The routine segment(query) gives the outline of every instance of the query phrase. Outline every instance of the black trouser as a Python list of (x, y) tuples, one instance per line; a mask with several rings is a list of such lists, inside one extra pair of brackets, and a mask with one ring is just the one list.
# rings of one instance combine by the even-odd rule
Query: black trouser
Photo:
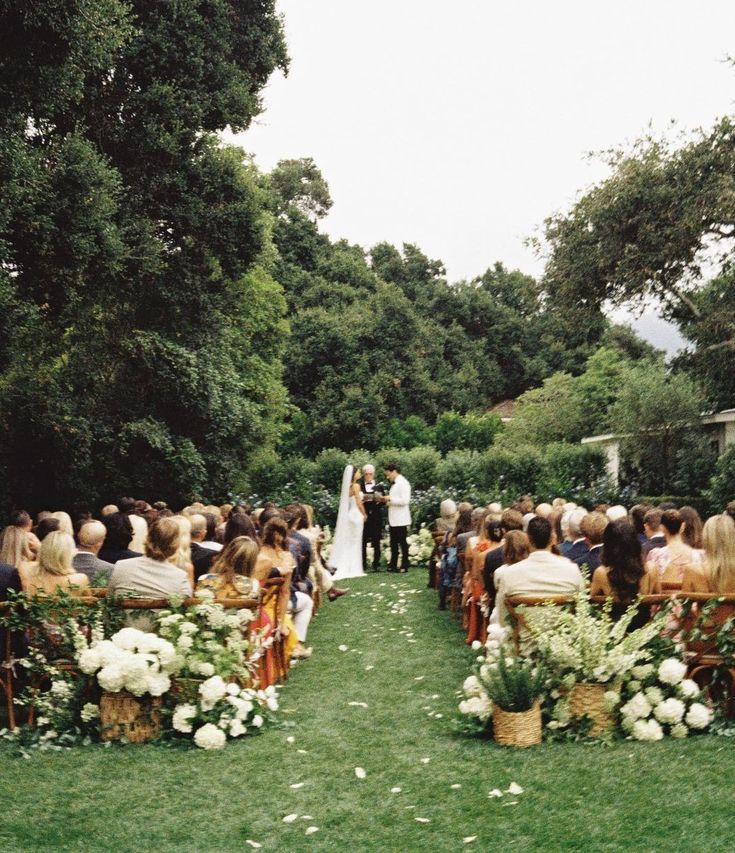
[(362, 544), (362, 560), (364, 572), (368, 570), (367, 559), (367, 545), (371, 543), (373, 550), (373, 560), (372, 571), (378, 571), (381, 557), (381, 544), (382, 532), (379, 527), (372, 527), (366, 524), (363, 529)]
[(402, 558), (401, 561), (401, 570), (408, 570), (409, 566), (409, 553), (407, 537), (408, 526), (389, 526), (390, 540), (390, 549), (391, 553), (390, 564), (390, 571), (397, 571), (398, 565), (398, 551), (400, 546)]

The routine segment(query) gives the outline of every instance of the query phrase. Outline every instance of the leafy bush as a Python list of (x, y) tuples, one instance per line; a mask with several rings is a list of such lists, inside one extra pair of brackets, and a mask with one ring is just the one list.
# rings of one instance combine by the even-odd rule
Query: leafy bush
[(477, 490), (480, 477), (480, 469), (479, 465), (480, 455), (476, 451), (462, 450), (454, 450), (449, 452), (437, 467), (437, 484), (444, 488), (452, 488), (464, 493), (472, 492)]
[(730, 445), (719, 458), (716, 463), (713, 476), (710, 481), (706, 494), (707, 499), (715, 511), (721, 512), (729, 501), (735, 499), (735, 445)]
[(315, 484), (319, 485), (327, 489), (335, 489), (339, 494), (344, 469), (346, 465), (352, 461), (350, 456), (347, 452), (334, 448), (322, 450), (315, 459)]
[(478, 485), (485, 490), (512, 494), (516, 497), (524, 493), (535, 493), (537, 481), (542, 465), (541, 455), (537, 449), (525, 446), (515, 450), (492, 448), (481, 455), (478, 460)]
[(561, 495), (570, 497), (606, 476), (606, 456), (603, 449), (589, 446), (558, 443), (547, 446), (544, 456), (541, 475), (537, 485), (538, 492), (547, 498)]
[[(412, 485), (412, 489), (426, 489), (436, 484), (437, 480), (437, 469), (442, 460), (438, 451), (432, 447), (424, 446), (418, 446), (402, 453), (401, 464), (402, 471)], [(378, 471), (378, 478), (382, 477), (382, 471)]]

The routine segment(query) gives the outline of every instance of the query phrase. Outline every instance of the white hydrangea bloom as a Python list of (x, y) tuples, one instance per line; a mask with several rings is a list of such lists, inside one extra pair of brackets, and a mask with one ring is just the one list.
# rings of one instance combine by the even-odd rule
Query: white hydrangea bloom
[(120, 666), (116, 664), (111, 664), (102, 668), (97, 675), (97, 679), (103, 690), (110, 692), (118, 692), (123, 689), (124, 681), (124, 677), (123, 672)]
[(654, 710), (654, 715), (658, 721), (664, 724), (672, 725), (680, 723), (684, 716), (686, 708), (682, 701), (674, 697), (671, 697), (661, 702)]
[(171, 685), (171, 681), (168, 675), (159, 673), (149, 674), (147, 680), (147, 692), (152, 696), (161, 696), (169, 691)]
[(681, 682), (686, 674), (687, 666), (681, 661), (674, 658), (668, 658), (659, 665), (658, 672), (658, 677), (660, 681), (666, 684), (675, 685)]
[(700, 689), (698, 684), (691, 679), (684, 679), (679, 685), (679, 689), (685, 698), (693, 698), (699, 695)]
[(88, 722), (99, 717), (100, 711), (98, 705), (91, 703), (86, 703), (82, 709), (80, 715), (83, 722)]
[(632, 674), (635, 679), (642, 680), (652, 674), (654, 670), (654, 666), (651, 664), (644, 664), (642, 665), (638, 665), (633, 667), (631, 671)]
[(699, 730), (704, 729), (708, 726), (712, 718), (712, 714), (711, 710), (701, 703), (695, 702), (690, 707), (686, 715), (685, 720), (686, 724), (691, 728)]
[(662, 739), (664, 735), (662, 728), (655, 719), (645, 720), (639, 719), (634, 724), (632, 730), (632, 735), (634, 739), (641, 741), (654, 741)]
[(180, 633), (186, 635), (192, 635), (197, 634), (199, 630), (198, 626), (194, 623), (188, 620), (183, 622), (179, 627)]
[(247, 733), (247, 729), (243, 723), (239, 718), (235, 718), (230, 722), (229, 733), (232, 738), (239, 737)]
[(219, 676), (212, 676), (202, 683), (199, 687), (199, 693), (201, 697), (201, 702), (203, 710), (210, 710), (220, 700), (224, 698), (227, 692), (227, 686), (223, 679)]
[(194, 641), (192, 637), (188, 635), (183, 635), (178, 638), (177, 642), (177, 646), (180, 650), (187, 651), (193, 647)]
[(122, 629), (112, 636), (111, 640), (114, 645), (121, 649), (129, 651), (135, 650), (140, 636), (143, 632), (133, 628), (127, 627)]
[(218, 727), (209, 722), (198, 729), (194, 736), (194, 741), (197, 746), (205, 750), (222, 749), (226, 744), (226, 734)]
[(463, 690), (466, 696), (470, 697), (479, 695), (482, 690), (482, 687), (477, 677), (472, 675), (465, 679), (463, 686)]
[(257, 728), (260, 728), (263, 724), (264, 720), (262, 716), (260, 715), (255, 715), (250, 723)]
[(196, 715), (197, 711), (196, 706), (189, 704), (180, 704), (175, 710), (172, 719), (173, 728), (177, 731), (183, 733), (189, 733), (194, 729), (191, 721)]
[(670, 733), (673, 738), (679, 738), (679, 739), (687, 737), (688, 733), (688, 727), (682, 723), (677, 723), (670, 728)]
[(634, 695), (629, 701), (622, 706), (621, 711), (623, 717), (628, 717), (634, 720), (646, 718), (650, 715), (652, 709), (650, 704), (644, 695), (639, 692)]
[(652, 706), (656, 706), (663, 702), (664, 698), (664, 695), (660, 688), (656, 687), (648, 687), (644, 692), (647, 699)]

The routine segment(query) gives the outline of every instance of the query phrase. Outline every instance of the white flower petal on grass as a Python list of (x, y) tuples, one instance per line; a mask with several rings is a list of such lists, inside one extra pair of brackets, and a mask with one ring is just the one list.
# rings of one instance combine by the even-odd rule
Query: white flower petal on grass
[(512, 782), (506, 792), (513, 795), (519, 795), (524, 793), (524, 789), (519, 785), (515, 782)]
[(512, 806), (518, 804), (519, 801), (508, 801), (502, 804), (504, 806)]
[(440, 713), (436, 713), (435, 715), (435, 719), (439, 719), (443, 718), (443, 714)]
[(459, 783), (455, 783), (450, 786), (453, 790), (459, 789), (463, 786)]
[(299, 783), (295, 783), (290, 785), (291, 790), (292, 789), (299, 789), (303, 787), (305, 783), (301, 782)]
[(374, 665), (369, 665), (365, 667), (365, 671), (369, 671), (373, 669), (374, 669)]
[(246, 839), (245, 843), (251, 847), (255, 849), (259, 849), (263, 845), (255, 841), (248, 839)]
[(366, 778), (366, 772), (364, 768), (361, 767), (357, 767), (354, 769), (355, 775), (358, 779), (362, 779)]
[(295, 738), (294, 736), (290, 736), (286, 738), (286, 742), (290, 744), (292, 744), (295, 742)]
[(364, 702), (358, 701), (352, 701), (347, 704), (350, 706), (357, 707), (368, 708), (368, 704)]
[(297, 750), (297, 753), (302, 754), (308, 754), (307, 750), (301, 748)]
[(463, 842), (464, 844), (468, 844), (474, 842), (477, 838), (477, 836), (468, 836), (463, 838)]
[(496, 788), (488, 792), (488, 797), (493, 798), (498, 798), (503, 796), (503, 792), (500, 790)]
[(417, 822), (424, 823), (429, 823), (430, 819), (429, 818), (421, 817), (415, 817), (415, 821)]
[(348, 645), (342, 644), (338, 646), (338, 650), (342, 652), (347, 652), (349, 649)]
[(423, 680), (426, 677), (423, 675), (421, 675), (416, 677), (415, 676), (414, 680), (419, 681)]
[(305, 835), (310, 835), (318, 831), (319, 831), (319, 827), (313, 825), (308, 827), (305, 831)]
[(300, 818), (303, 820), (313, 820), (313, 816), (309, 815), (304, 815)]
[(287, 823), (291, 823), (298, 819), (299, 815), (297, 813), (293, 813), (283, 817), (282, 822)]
[(390, 789), (391, 794), (392, 793), (401, 793), (402, 789), (401, 787), (396, 786)]
[(425, 757), (420, 760), (422, 764), (427, 764), (429, 763), (431, 759), (429, 757)]

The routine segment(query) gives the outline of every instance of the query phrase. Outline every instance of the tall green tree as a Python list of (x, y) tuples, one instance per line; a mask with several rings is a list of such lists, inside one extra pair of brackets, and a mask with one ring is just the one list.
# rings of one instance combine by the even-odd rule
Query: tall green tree
[(241, 478), (256, 450), (276, 441), (287, 397), (280, 378), (285, 334), (285, 301), (274, 279), (269, 198), (241, 151), (222, 146), (214, 134), (221, 128), (245, 129), (260, 109), (260, 93), (272, 70), (287, 65), (281, 22), (270, 0), (190, 0), (186, 2), (54, 0), (44, 4), (9, 2), (0, 5), (0, 29), (7, 42), (0, 67), (0, 293), (6, 334), (0, 346), (0, 459), (7, 498), (35, 507), (86, 502), (128, 491), (182, 501), (197, 493), (221, 496)]

